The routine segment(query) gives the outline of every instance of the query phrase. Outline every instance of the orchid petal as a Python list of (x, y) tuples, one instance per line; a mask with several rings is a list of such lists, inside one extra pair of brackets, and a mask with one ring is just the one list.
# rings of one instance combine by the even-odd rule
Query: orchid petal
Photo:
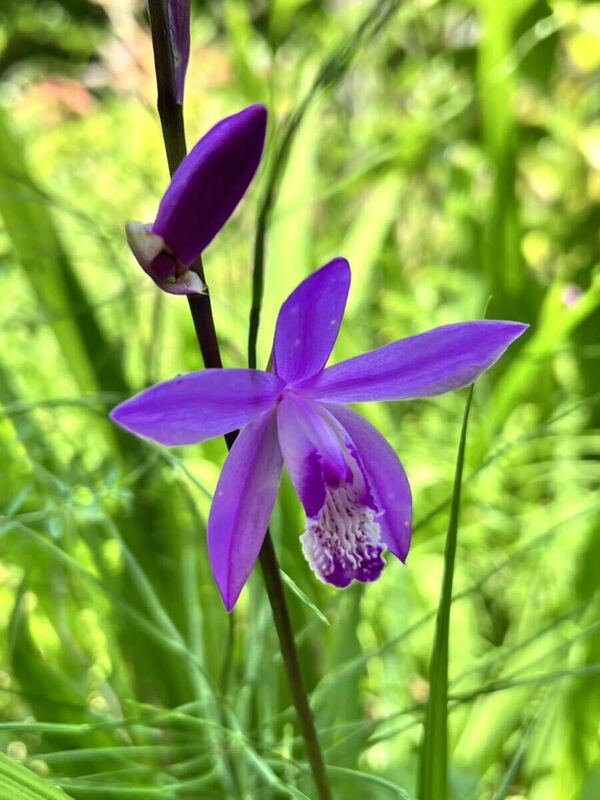
[(273, 406), (284, 385), (280, 379), (269, 373), (243, 369), (207, 369), (202, 371), (189, 373), (149, 388), (113, 409), (110, 416), (120, 426), (137, 435), (169, 446), (194, 444), (240, 428)]
[(360, 415), (345, 406), (329, 405), (325, 407), (341, 424), (351, 439), (356, 451), (359, 463), (363, 470), (376, 505), (382, 513), (377, 519), (381, 529), (381, 537), (388, 550), (404, 562), (410, 546), (412, 525), (412, 503), (410, 486), (404, 469), (395, 452), (381, 434)]
[(275, 336), (275, 372), (290, 383), (315, 375), (323, 369), (335, 343), (343, 316), (350, 284), (350, 270), (348, 262), (342, 258), (336, 258), (320, 269), (300, 284), (283, 304), (277, 322)]
[(404, 400), (437, 395), (469, 385), (497, 361), (512, 342), (524, 333), (528, 326), (522, 323), (484, 320), (443, 326), (413, 337), (406, 338), (328, 368), (315, 379), (307, 381), (301, 390), (316, 400), (346, 403), (385, 400)]
[(343, 445), (333, 426), (328, 423), (315, 404), (286, 392), (278, 406), (277, 415), (279, 440), (285, 463), (293, 483), (309, 517), (315, 517), (325, 502), (326, 487), (350, 480), (352, 476), (348, 466)]
[(277, 439), (276, 416), (273, 410), (258, 418), (240, 432), (226, 460), (217, 485), (208, 521), (208, 550), (213, 573), (228, 612), (232, 610), (251, 572), (260, 551), (270, 519), (278, 490), (282, 466), (282, 458)]

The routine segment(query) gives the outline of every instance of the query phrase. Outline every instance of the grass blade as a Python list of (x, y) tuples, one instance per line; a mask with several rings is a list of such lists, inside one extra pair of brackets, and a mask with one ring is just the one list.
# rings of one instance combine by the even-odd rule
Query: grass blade
[(282, 579), (286, 585), (296, 596), (303, 604), (309, 608), (322, 623), (328, 626), (330, 625), (329, 621), (325, 615), (321, 611), (300, 588), (290, 576), (281, 569), (280, 572)]
[(248, 351), (250, 367), (255, 367), (258, 333), (263, 303), (266, 242), (273, 210), (295, 138), (305, 115), (322, 90), (331, 89), (341, 82), (359, 51), (374, 41), (402, 4), (397, 0), (386, 0), (386, 2), (375, 2), (357, 26), (351, 37), (344, 37), (340, 44), (325, 58), (308, 92), (287, 120), (269, 171), (263, 197), (258, 212), (254, 250), (254, 260), (252, 284), (252, 300), (249, 323)]
[(444, 573), (442, 587), (436, 620), (436, 628), (430, 668), (430, 693), (425, 715), (424, 732), (420, 755), (420, 781), (419, 796), (420, 800), (443, 800), (447, 799), (448, 781), (448, 733), (447, 729), (448, 707), (448, 654), (450, 615), (461, 492), (468, 422), (474, 387), (470, 387), (468, 394), (463, 419), (456, 465), (453, 493), (444, 557)]
[(39, 777), (21, 765), (0, 753), (0, 794), (4, 800), (68, 800), (69, 796), (59, 789)]
[(16, 135), (10, 128), (8, 116), (0, 111), (0, 214), (16, 256), (23, 269), (23, 273), (38, 301), (41, 310), (46, 313), (68, 367), (81, 390), (89, 393), (104, 388), (126, 393), (127, 383), (122, 371), (117, 353), (107, 340), (99, 325), (84, 289), (61, 242), (52, 217), (42, 198), (41, 194), (30, 175)]

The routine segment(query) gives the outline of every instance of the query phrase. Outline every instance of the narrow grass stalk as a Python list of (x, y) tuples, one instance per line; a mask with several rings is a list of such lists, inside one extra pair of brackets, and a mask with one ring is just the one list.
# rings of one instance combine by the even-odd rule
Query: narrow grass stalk
[(307, 93), (292, 114), (287, 119), (266, 180), (266, 189), (259, 207), (254, 248), (252, 288), (248, 343), (248, 361), (251, 368), (256, 368), (256, 353), (263, 298), (267, 232), (276, 201), (281, 180), (286, 167), (293, 143), (304, 117), (321, 90), (334, 87), (342, 81), (358, 52), (374, 39), (385, 27), (401, 5), (401, 0), (377, 0), (371, 6), (351, 35), (343, 37), (341, 42), (323, 62)]
[(468, 422), (473, 393), (473, 385), (469, 390), (464, 413), (457, 458), (451, 508), (444, 557), (444, 575), (436, 619), (435, 635), (430, 667), (430, 693), (425, 715), (423, 737), (420, 754), (419, 800), (446, 800), (448, 793), (448, 662), (450, 615), (461, 495), (461, 491)]
[[(330, 789), (318, 736), (303, 680), (290, 617), (276, 554), (270, 534), (267, 530), (259, 558), (293, 700), (296, 709), (308, 759), (311, 766), (319, 800), (332, 800), (332, 794)], [(186, 154), (186, 147), (182, 106), (176, 102), (174, 67), (169, 34), (166, 3), (162, 0), (148, 0), (158, 91), (158, 108), (170, 172), (172, 175)], [(206, 368), (221, 368), (222, 363), (208, 288), (206, 294), (189, 296), (188, 300), (198, 341)], [(202, 261), (198, 259), (193, 268), (207, 286)], [(233, 446), (237, 433), (224, 436), (229, 449)]]
[(57, 787), (52, 785), (4, 754), (0, 754), (0, 789), (3, 800), (71, 800), (68, 796)]

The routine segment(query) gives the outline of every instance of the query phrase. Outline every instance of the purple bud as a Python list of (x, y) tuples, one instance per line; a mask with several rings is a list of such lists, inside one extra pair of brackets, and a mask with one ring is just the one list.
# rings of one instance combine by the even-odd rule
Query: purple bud
[(183, 105), (185, 78), (189, 61), (190, 51), (190, 32), (191, 10), (190, 0), (168, 0), (168, 18), (175, 73), (176, 97), (178, 105)]
[(190, 294), (202, 292), (204, 288), (196, 273), (189, 269), (231, 216), (253, 178), (261, 159), (266, 129), (267, 113), (263, 105), (255, 104), (219, 122), (199, 141), (177, 169), (167, 190), (161, 201), (154, 224), (129, 223), (126, 227), (129, 245), (141, 266), (161, 288), (172, 294)]

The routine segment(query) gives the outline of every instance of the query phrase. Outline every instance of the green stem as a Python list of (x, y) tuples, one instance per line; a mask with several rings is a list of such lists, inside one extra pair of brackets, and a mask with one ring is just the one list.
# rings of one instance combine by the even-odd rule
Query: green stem
[[(259, 558), (291, 692), (319, 800), (332, 800), (333, 796), (329, 784), (316, 728), (302, 676), (298, 653), (275, 550), (269, 530), (267, 530)], [(158, 108), (171, 176), (186, 155), (186, 147), (182, 108), (175, 100), (175, 80), (165, 0), (148, 0), (158, 91)], [(196, 334), (206, 368), (222, 368), (222, 363), (208, 287), (206, 294), (187, 296)], [(193, 267), (206, 285), (202, 261), (199, 259)], [(238, 433), (225, 435), (227, 445), (230, 450)], [(256, 361), (255, 350), (251, 349), (251, 363)]]

